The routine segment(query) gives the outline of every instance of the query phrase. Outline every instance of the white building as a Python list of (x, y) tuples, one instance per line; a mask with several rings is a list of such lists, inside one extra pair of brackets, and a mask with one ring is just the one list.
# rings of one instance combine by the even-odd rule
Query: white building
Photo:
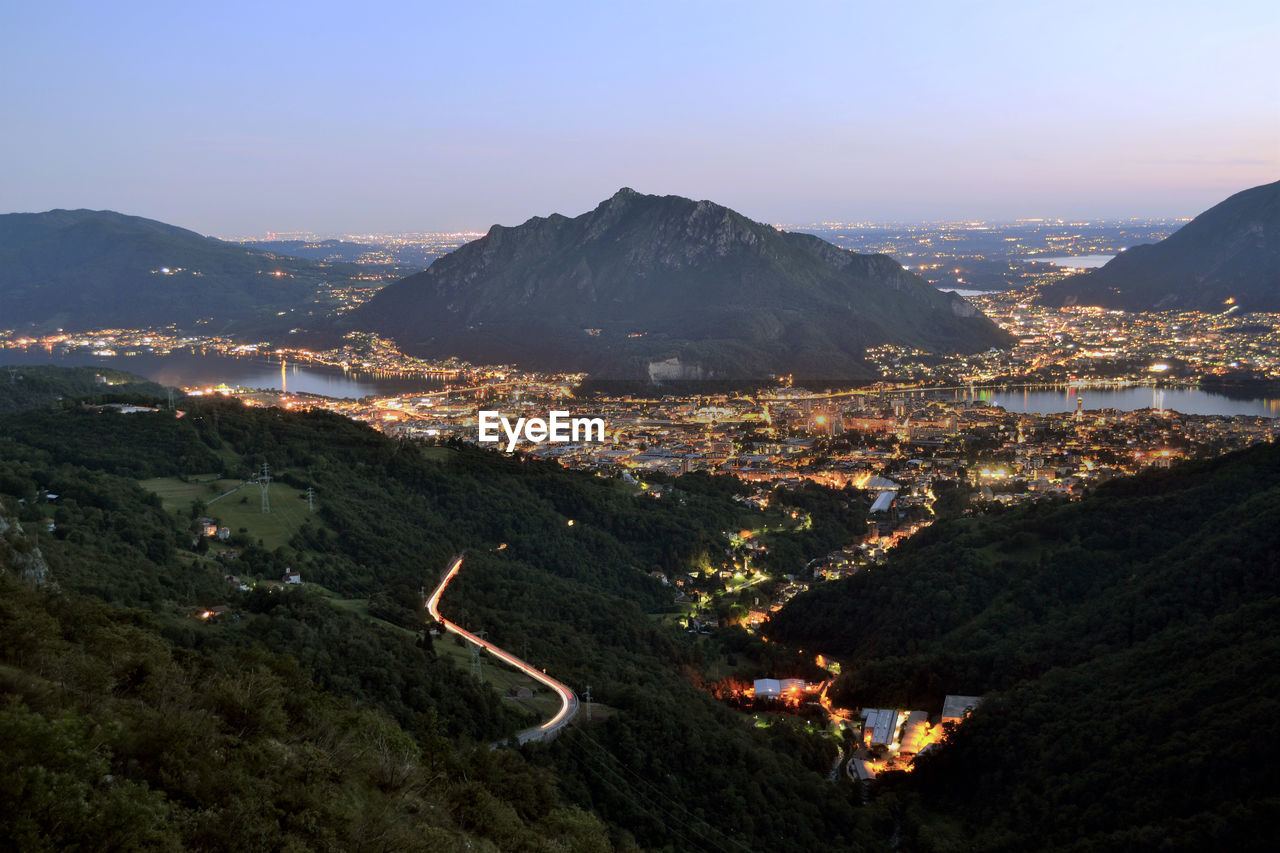
[(881, 744), (889, 746), (895, 743), (899, 724), (904, 718), (900, 711), (892, 709), (867, 709), (862, 712), (865, 717), (863, 733), (864, 742), (868, 745), (874, 745)]
[(754, 682), (754, 695), (757, 697), (777, 697), (781, 696), (782, 690), (782, 683), (777, 679), (769, 679), (756, 679)]
[(977, 706), (981, 700), (981, 696), (947, 695), (944, 700), (941, 718), (942, 723), (950, 722), (957, 723), (961, 722), (973, 708)]

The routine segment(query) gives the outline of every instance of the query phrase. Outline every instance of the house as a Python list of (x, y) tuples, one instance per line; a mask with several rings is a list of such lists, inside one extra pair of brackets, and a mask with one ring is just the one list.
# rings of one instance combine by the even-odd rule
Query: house
[(301, 585), (302, 583), (300, 572), (292, 570), (287, 570), (282, 578), (283, 583)]
[(928, 716), (926, 712), (917, 710), (910, 712), (904, 725), (900, 751), (903, 754), (917, 754), (925, 744), (928, 728)]
[(764, 678), (754, 680), (754, 696), (758, 698), (779, 698), (794, 702), (798, 702), (806, 689), (805, 681), (797, 678), (775, 679)]
[(878, 494), (868, 513), (887, 513), (895, 505), (897, 498), (897, 492), (889, 490), (884, 490)]
[(784, 696), (796, 700), (805, 689), (805, 684), (803, 680), (798, 678), (781, 679), (781, 691)]
[(957, 723), (961, 722), (975, 706), (981, 702), (981, 696), (947, 695), (944, 700), (941, 718), (942, 723), (950, 722)]
[(781, 697), (782, 685), (778, 679), (765, 679), (756, 679), (754, 682), (754, 694), (757, 698), (766, 697)]
[(216, 538), (220, 541), (227, 541), (231, 535), (230, 527), (219, 527), (216, 531)]
[(194, 520), (194, 527), (201, 536), (212, 537), (216, 535), (218, 531), (218, 525), (215, 519), (207, 517), (201, 517)]
[(896, 739), (898, 726), (902, 718), (901, 712), (893, 709), (867, 709), (862, 712), (865, 717), (863, 732), (863, 738), (865, 743), (870, 746), (881, 744), (888, 746), (893, 744)]

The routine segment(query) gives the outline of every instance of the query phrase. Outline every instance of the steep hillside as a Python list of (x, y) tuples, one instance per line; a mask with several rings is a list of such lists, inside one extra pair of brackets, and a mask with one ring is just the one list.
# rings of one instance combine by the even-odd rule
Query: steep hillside
[[(1025, 850), (1030, 837), (1037, 849), (1252, 848), (1267, 836), (1265, 817), (1280, 799), (1280, 789), (1269, 769), (1280, 755), (1274, 697), (1280, 689), (1280, 485), (1280, 448), (1268, 445), (1223, 458), (1109, 483), (1078, 503), (1031, 506), (1007, 513), (937, 525), (895, 551), (885, 566), (795, 598), (769, 625), (771, 637), (840, 656), (849, 663), (833, 694), (849, 705), (935, 707), (945, 693), (991, 694), (947, 747), (902, 789), (925, 793), (927, 809), (914, 819), (919, 849)], [(945, 843), (937, 834), (950, 820), (965, 830)]]
[(4, 307), (0, 328), (47, 331), (171, 325), (208, 331), (284, 331), (326, 315), (329, 309), (326, 295), (330, 287), (349, 284), (353, 277), (383, 270), (366, 266), (327, 263), (273, 254), (222, 241), (164, 223), (109, 211), (55, 210), (39, 213), (0, 214), (0, 302)]
[(478, 362), (515, 362), (532, 367), (589, 371), (596, 378), (707, 379), (748, 380), (789, 373), (808, 379), (856, 379), (871, 376), (864, 359), (865, 348), (889, 341), (935, 351), (973, 351), (1006, 344), (1009, 338), (961, 297), (941, 293), (884, 255), (856, 255), (809, 235), (782, 232), (710, 202), (646, 195), (625, 188), (593, 210), (572, 219), (557, 214), (510, 228), (496, 226), (485, 236), (436, 261), (426, 271), (389, 286), (352, 315), (357, 326), (386, 333), (424, 354), (460, 356)]
[(1219, 312), (1236, 305), (1238, 311), (1280, 312), (1280, 181), (1240, 192), (1204, 212), (1160, 243), (1131, 247), (1097, 270), (1067, 278), (1043, 289), (1036, 299), (1049, 306), (1093, 305), (1133, 311), (1196, 310)]
[[(619, 482), (467, 447), (429, 447), (392, 440), (341, 417), (186, 400), (182, 419), (167, 412), (118, 414), (67, 406), (0, 417), (0, 499), (39, 553), (49, 583), (33, 590), (26, 556), (9, 567), (13, 585), (0, 586), (0, 674), (21, 698), (1, 721), (34, 734), (3, 768), (30, 779), (47, 772), (88, 804), (73, 814), (50, 811), (52, 798), (30, 787), (0, 785), (0, 810), (24, 816), (20, 835), (0, 837), (3, 846), (56, 847), (78, 833), (100, 847), (137, 845), (135, 833), (166, 839), (169, 848), (275, 847), (401, 849), (597, 850), (608, 849), (736, 849), (744, 841), (786, 851), (832, 844), (867, 850), (873, 837), (846, 789), (826, 781), (835, 747), (831, 740), (787, 723), (759, 729), (697, 688), (698, 673), (716, 644), (651, 618), (671, 606), (671, 594), (650, 571), (676, 573), (705, 558), (719, 532), (759, 515), (698, 482), (677, 500), (656, 501)], [(531, 705), (496, 692), (496, 661), (484, 658), (479, 680), (465, 651), (425, 634), (421, 593), (459, 551), (467, 565), (441, 605), (446, 615), (528, 658), (579, 690), (590, 684), (598, 715), (547, 746), (492, 752), (487, 746), (530, 724)], [(271, 524), (293, 531), (287, 545), (268, 549), (247, 504), (258, 492), (225, 492), (265, 461), (273, 471)], [(118, 778), (140, 811), (122, 816), (93, 780)], [(207, 515), (230, 527), (225, 544), (192, 535), (192, 517)], [(302, 572), (302, 588), (271, 589), (287, 568)], [(245, 593), (223, 579), (230, 573), (257, 586)], [(203, 620), (199, 613), (219, 604), (227, 615)], [(297, 494), (314, 487), (315, 513)]]

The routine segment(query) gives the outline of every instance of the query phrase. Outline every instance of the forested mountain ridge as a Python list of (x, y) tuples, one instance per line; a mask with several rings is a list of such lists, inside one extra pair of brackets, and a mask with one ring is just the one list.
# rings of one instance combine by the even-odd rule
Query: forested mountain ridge
[[(761, 514), (732, 500), (735, 480), (687, 474), (659, 500), (610, 479), (474, 448), (395, 441), (333, 414), (244, 407), (221, 400), (182, 401), (184, 414), (102, 412), (68, 399), (51, 408), (0, 416), (0, 725), (6, 741), (0, 797), (2, 846), (53, 850), (82, 838), (96, 847), (542, 850), (897, 849), (902, 851), (1265, 848), (1276, 797), (1274, 696), (1280, 695), (1277, 585), (1280, 449), (1273, 445), (1109, 484), (1083, 499), (938, 524), (897, 548), (887, 565), (798, 597), (774, 619), (774, 636), (843, 660), (846, 674), (834, 690), (844, 704), (930, 708), (943, 693), (987, 694), (983, 706), (908, 777), (883, 773), (867, 806), (847, 782), (827, 782), (835, 745), (782, 718), (762, 729), (701, 690), (708, 667), (726, 651), (786, 668), (803, 660), (777, 642), (762, 644), (736, 630), (701, 638), (656, 620), (672, 593), (648, 575), (703, 567), (722, 544), (718, 531), (760, 524)], [(548, 745), (489, 750), (535, 714), (471, 674), (449, 643), (422, 632), (421, 590), (462, 550), (468, 563), (441, 605), (445, 614), (580, 689), (590, 684), (597, 714)], [(859, 528), (863, 516), (844, 493), (792, 495), (826, 532), (788, 542), (796, 560)], [(282, 545), (267, 545), (252, 522), (256, 490), (211, 500), (268, 461), (273, 473), (272, 517), (293, 531)], [(208, 515), (233, 525), (226, 545), (192, 537), (191, 518)], [(288, 568), (303, 573), (301, 589), (269, 588)], [(250, 593), (230, 587), (226, 573), (259, 581)], [(209, 620), (199, 612), (218, 603), (229, 609)], [(300, 493), (311, 486), (317, 499), (313, 514)]]
[[(166, 850), (288, 847), (335, 850), (607, 850), (612, 846), (599, 819), (560, 803), (549, 778), (509, 752), (460, 750), (435, 712), (420, 713), (411, 724), (401, 724), (376, 706), (321, 689), (278, 637), (273, 646), (174, 641), (181, 627), (150, 612), (112, 605), (60, 589), (53, 578), (38, 586), (0, 569), (0, 799), (6, 818), (0, 822), (0, 847), (25, 850), (91, 849)], [(343, 654), (359, 656), (365, 628), (313, 609), (308, 622), (346, 633)], [(6, 518), (0, 556), (9, 558), (32, 545), (11, 515)]]
[(531, 368), (588, 371), (596, 378), (756, 380), (788, 373), (809, 379), (860, 379), (874, 376), (864, 358), (865, 348), (892, 342), (938, 352), (975, 351), (1008, 344), (1010, 338), (962, 297), (942, 293), (885, 255), (858, 255), (810, 235), (783, 232), (708, 201), (646, 195), (624, 188), (591, 211), (576, 217), (536, 217), (516, 227), (494, 226), (487, 235), (434, 262), (426, 271), (390, 285), (350, 316), (357, 327), (388, 334), (413, 351), (436, 356), (453, 355), (481, 363), (514, 362)]
[[(57, 847), (77, 832), (94, 839), (151, 838), (156, 847), (301, 846), (340, 849), (414, 849), (705, 849), (755, 837), (775, 849), (808, 849), (827, 841), (868, 849), (875, 841), (844, 789), (825, 780), (835, 747), (788, 724), (758, 730), (690, 683), (716, 642), (662, 627), (647, 615), (668, 605), (671, 596), (648, 572), (687, 566), (748, 511), (726, 497), (691, 489), (678, 502), (646, 499), (616, 482), (465, 447), (428, 447), (392, 440), (341, 417), (184, 400), (182, 419), (164, 411), (125, 415), (87, 410), (69, 399), (58, 407), (0, 418), (0, 498), (41, 550), (52, 583), (36, 588), (15, 580), (0, 590), (0, 628), (11, 641), (3, 665), (15, 725), (35, 733), (59, 726), (114, 732), (89, 765), (78, 743), (35, 737), (14, 762), (63, 771), (81, 791), (74, 816), (58, 818), (31, 788), (0, 790), (6, 812), (27, 815), (16, 844)], [(545, 746), (492, 752), (483, 746), (530, 724), (529, 713), (476, 680), (422, 630), (421, 590), (463, 549), (468, 569), (449, 589), (443, 612), (578, 687), (588, 684), (608, 715)], [(244, 477), (264, 460), (274, 473), (272, 515), (298, 521), (290, 542), (275, 549), (232, 527), (233, 563), (215, 559), (214, 545), (192, 549), (191, 515), (233, 516), (222, 502), (166, 510), (151, 489), (213, 491), (193, 484), (213, 472)], [(121, 657), (107, 676), (109, 645), (90, 629), (119, 633), (121, 620), (133, 627), (117, 642), (147, 650), (136, 665)], [(126, 814), (94, 792), (102, 774), (129, 782), (127, 801), (148, 804)], [(86, 674), (51, 692), (41, 685), (73, 659)], [(303, 588), (273, 591), (263, 585), (289, 568), (303, 572)], [(260, 583), (248, 594), (231, 588), (222, 577), (230, 572)], [(299, 486), (318, 495), (314, 515), (295, 505)], [(201, 608), (225, 602), (230, 611), (212, 620), (200, 619)], [(392, 751), (370, 754), (352, 725)], [(200, 742), (216, 762), (192, 756)], [(664, 820), (659, 802), (680, 817)]]
[[(1280, 446), (1266, 445), (1225, 457), (1108, 483), (1078, 503), (1034, 505), (984, 517), (937, 524), (897, 549), (884, 567), (798, 596), (771, 621), (770, 636), (838, 656), (849, 662), (833, 694), (849, 705), (934, 707), (945, 693), (992, 694), (942, 751), (899, 788), (921, 805), (911, 829), (922, 849), (952, 849), (963, 842), (983, 850), (1026, 849), (1028, 836), (1044, 849), (1121, 849), (1164, 845), (1172, 849), (1212, 846), (1261, 847), (1270, 833), (1264, 822), (1280, 795), (1268, 769), (1280, 755), (1274, 698), (1280, 690)], [(965, 826), (952, 842), (930, 841), (943, 813)], [(1208, 735), (1225, 718), (1249, 737)]]
[(132, 399), (140, 395), (159, 398), (165, 395), (165, 389), (158, 384), (122, 371), (100, 367), (75, 367), (29, 366), (9, 366), (0, 372), (0, 384), (6, 385), (0, 393), (0, 414), (49, 406), (65, 398), (74, 398), (89, 404), (107, 404)]
[(214, 333), (284, 331), (327, 314), (323, 296), (331, 287), (346, 285), (356, 276), (368, 276), (374, 267), (293, 258), (226, 242), (158, 221), (108, 211), (60, 210), (0, 215), (0, 302), (4, 307), (3, 327), (40, 331), (146, 327), (172, 325)]
[(1130, 247), (1099, 269), (1063, 279), (1040, 290), (1036, 300), (1050, 306), (1092, 305), (1135, 311), (1199, 311), (1222, 312), (1233, 307), (1242, 312), (1280, 311), (1280, 181), (1239, 192), (1204, 212), (1159, 243)]

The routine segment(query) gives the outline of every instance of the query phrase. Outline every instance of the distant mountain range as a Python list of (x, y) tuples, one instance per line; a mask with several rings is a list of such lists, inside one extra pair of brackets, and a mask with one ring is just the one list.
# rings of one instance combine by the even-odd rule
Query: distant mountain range
[(1208, 210), (1158, 244), (1133, 246), (1095, 271), (1073, 276), (1042, 289), (1037, 301), (1050, 306), (1090, 305), (1134, 311), (1190, 310), (1221, 311), (1237, 305), (1241, 311), (1280, 311), (1280, 181), (1240, 192)]
[(353, 276), (370, 274), (377, 268), (323, 262), (278, 255), (222, 241), (153, 220), (106, 211), (54, 210), (42, 213), (0, 214), (0, 327), (73, 330), (171, 324), (217, 332), (232, 331), (249, 332), (279, 330), (308, 322), (311, 314), (322, 315), (326, 309), (317, 306), (330, 284), (348, 284)]
[(936, 352), (976, 351), (1009, 344), (1009, 337), (960, 296), (940, 292), (884, 255), (857, 255), (810, 235), (782, 232), (714, 203), (622, 190), (590, 212), (571, 219), (558, 214), (534, 218), (517, 227), (494, 226), (485, 236), (434, 262), (426, 271), (391, 284), (350, 316), (356, 327), (388, 334), (412, 351), (426, 355), (455, 355), (477, 362), (514, 362), (533, 368), (589, 371), (596, 378), (703, 379), (749, 380), (787, 373), (806, 379), (858, 379), (872, 376), (864, 350), (890, 342)]

